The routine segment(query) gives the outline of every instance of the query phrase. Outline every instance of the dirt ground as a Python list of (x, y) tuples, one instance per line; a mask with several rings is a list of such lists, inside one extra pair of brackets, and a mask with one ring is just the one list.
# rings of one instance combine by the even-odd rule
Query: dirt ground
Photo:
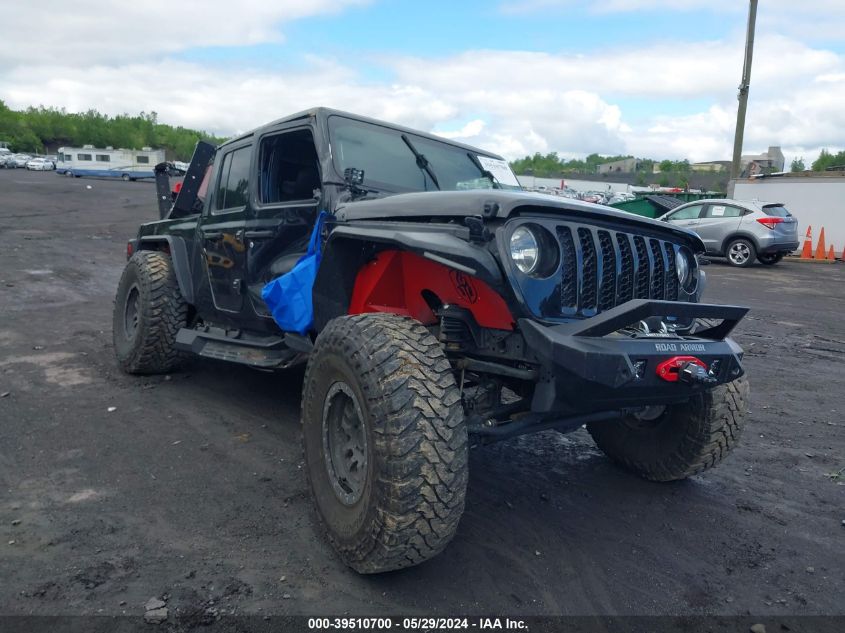
[(639, 480), (611, 464), (582, 431), (565, 437), (551, 431), (473, 450), (467, 507), (456, 538), (443, 555), (420, 567), (374, 577), (361, 577), (342, 566), (319, 533), (301, 468), (298, 419), (301, 372), (271, 374), (210, 362), (198, 362), (182, 373), (152, 378), (128, 377), (116, 369), (111, 342), (112, 297), (125, 259), (125, 244), (139, 223), (156, 218), (153, 184), (64, 178), (51, 173), (1, 170), (0, 175), (0, 519), (0, 614), (143, 614), (143, 604), (156, 595), (189, 623), (210, 613), (271, 614), (674, 614), (802, 615), (845, 614), (845, 265), (792, 264), (736, 270), (715, 261), (708, 269), (707, 301), (750, 305), (753, 311), (737, 330), (752, 388), (751, 413), (742, 444), (721, 467), (678, 484), (656, 484)]

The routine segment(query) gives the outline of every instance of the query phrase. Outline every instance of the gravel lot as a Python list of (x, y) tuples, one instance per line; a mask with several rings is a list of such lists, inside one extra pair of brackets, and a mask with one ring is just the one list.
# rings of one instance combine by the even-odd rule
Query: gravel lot
[(610, 464), (583, 431), (565, 437), (549, 432), (472, 450), (469, 500), (457, 537), (443, 555), (420, 567), (375, 577), (360, 577), (343, 567), (320, 535), (301, 469), (298, 419), (301, 372), (270, 374), (203, 361), (173, 375), (141, 379), (121, 374), (114, 363), (111, 342), (111, 301), (125, 258), (125, 243), (139, 223), (156, 217), (154, 186), (150, 184), (62, 178), (50, 172), (0, 171), (0, 599), (1, 614), (142, 614), (149, 598), (165, 596), (172, 615), (188, 625), (201, 621), (207, 608), (242, 614), (425, 614), (743, 614), (766, 615), (845, 614), (845, 265), (784, 264), (737, 271), (717, 262), (708, 267), (708, 301), (751, 305), (752, 311), (735, 336), (744, 347), (752, 390), (750, 420), (741, 446), (721, 467), (685, 482), (667, 485), (643, 482)]

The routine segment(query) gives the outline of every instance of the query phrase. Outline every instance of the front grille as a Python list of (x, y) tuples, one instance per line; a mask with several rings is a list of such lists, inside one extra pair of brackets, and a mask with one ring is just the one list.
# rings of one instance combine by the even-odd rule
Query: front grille
[(676, 245), (670, 242), (645, 236), (573, 224), (557, 224), (556, 233), (561, 251), (561, 276), (559, 288), (560, 316), (590, 316), (635, 298), (677, 301), (679, 297), (679, 286), (675, 270)]

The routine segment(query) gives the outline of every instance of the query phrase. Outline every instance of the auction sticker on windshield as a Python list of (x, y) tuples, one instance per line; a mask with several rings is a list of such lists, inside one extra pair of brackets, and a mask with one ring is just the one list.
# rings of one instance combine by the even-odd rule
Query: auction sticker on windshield
[(491, 158), (489, 157), (478, 155), (477, 158), (479, 162), (485, 170), (491, 173), (500, 184), (511, 186), (520, 186), (518, 180), (511, 170), (508, 164), (505, 160)]

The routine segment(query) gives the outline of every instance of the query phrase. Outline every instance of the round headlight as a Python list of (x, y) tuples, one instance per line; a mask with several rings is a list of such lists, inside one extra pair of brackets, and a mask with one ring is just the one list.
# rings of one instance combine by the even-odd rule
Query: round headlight
[(516, 229), (512, 234), (510, 240), (510, 252), (513, 262), (520, 271), (525, 274), (529, 274), (535, 271), (540, 260), (540, 256), (538, 239), (531, 230), (523, 226)]
[(677, 254), (675, 262), (676, 264), (676, 270), (679, 283), (683, 287), (687, 287), (691, 271), (691, 267), (688, 255), (686, 254), (684, 250), (679, 250)]

